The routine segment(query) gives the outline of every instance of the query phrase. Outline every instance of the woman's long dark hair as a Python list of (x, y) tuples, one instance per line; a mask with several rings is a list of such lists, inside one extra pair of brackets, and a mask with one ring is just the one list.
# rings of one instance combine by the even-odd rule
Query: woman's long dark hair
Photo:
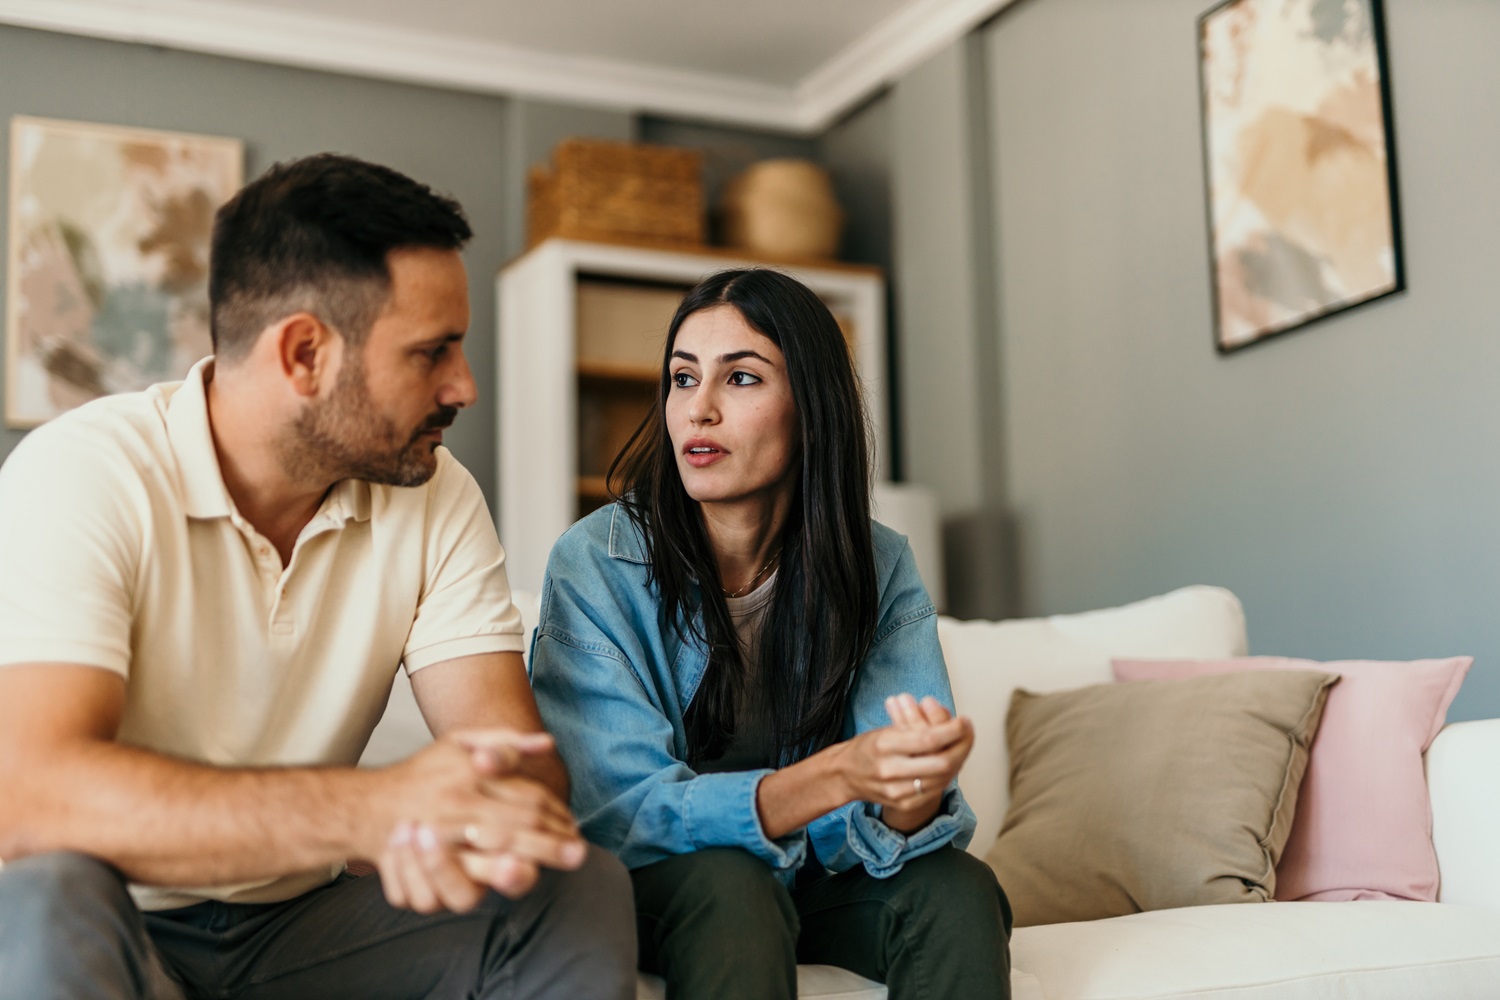
[[(610, 490), (643, 534), (664, 618), (686, 640), (691, 632), (709, 648), (709, 665), (685, 719), (690, 760), (711, 760), (722, 756), (732, 736), (747, 674), (699, 505), (688, 496), (681, 480), (665, 417), (673, 346), (684, 320), (699, 311), (725, 305), (735, 308), (749, 325), (775, 343), (784, 355), (801, 437), (796, 453), (801, 468), (782, 535), (780, 563), (760, 642), (757, 684), (768, 710), (777, 762), (784, 765), (836, 742), (841, 735), (850, 687), (872, 640), (879, 608), (870, 523), (870, 483), (865, 413), (847, 343), (829, 309), (806, 286), (775, 270), (753, 269), (715, 273), (688, 292), (673, 317), (667, 337), (658, 393), (652, 410), (609, 467)], [(702, 626), (697, 625), (694, 589), (701, 595)]]

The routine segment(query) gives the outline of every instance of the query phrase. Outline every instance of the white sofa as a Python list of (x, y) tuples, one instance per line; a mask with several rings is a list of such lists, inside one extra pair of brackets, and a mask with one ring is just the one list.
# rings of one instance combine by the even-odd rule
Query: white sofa
[[(1500, 993), (1500, 719), (1448, 726), (1426, 756), (1442, 885), (1439, 903), (1377, 902), (1239, 904), (1159, 911), (1103, 920), (1016, 929), (1012, 942), (1012, 989), (1015, 1000), (1302, 1000), (1498, 1000)], [(940, 620), (940, 633), (960, 710), (976, 721), (976, 745), (960, 781), (980, 820), (971, 853), (985, 857), (1000, 828), (1007, 802), (1008, 766), (1004, 740), (1004, 714), (1015, 686), (1043, 692), (1109, 681), (1111, 657), (1228, 657), (1246, 653), (1245, 625), (1239, 601), (1225, 590), (1195, 586), (1125, 607), (1074, 615), (999, 623)], [(364, 758), (372, 765), (401, 758), (428, 737), (402, 680)], [(887, 996), (884, 987), (842, 970), (806, 965), (799, 970), (800, 996), (825, 1000), (875, 1000)], [(640, 1000), (665, 996), (659, 979), (642, 976)], [(523, 613), (534, 622), (534, 603), (522, 598)]]

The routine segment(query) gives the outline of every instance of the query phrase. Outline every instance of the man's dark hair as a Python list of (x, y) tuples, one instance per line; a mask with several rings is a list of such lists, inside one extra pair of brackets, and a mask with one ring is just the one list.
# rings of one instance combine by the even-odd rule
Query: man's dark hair
[(229, 362), (244, 357), (264, 328), (297, 311), (307, 311), (319, 317), (352, 344), (361, 344), (389, 295), (390, 279), (387, 256), (392, 250), (412, 248), (459, 250), (473, 235), (460, 204), (392, 169), (350, 157), (324, 153), (276, 165), (240, 191), (217, 212), (213, 230), (209, 285), (212, 336), (216, 357)]

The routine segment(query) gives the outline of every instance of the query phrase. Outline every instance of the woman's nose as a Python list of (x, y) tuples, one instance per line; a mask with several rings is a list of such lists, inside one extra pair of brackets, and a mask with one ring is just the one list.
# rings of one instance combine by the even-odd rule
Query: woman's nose
[(695, 424), (703, 424), (715, 422), (718, 415), (716, 400), (711, 389), (706, 386), (700, 386), (693, 396), (689, 410), (689, 418)]

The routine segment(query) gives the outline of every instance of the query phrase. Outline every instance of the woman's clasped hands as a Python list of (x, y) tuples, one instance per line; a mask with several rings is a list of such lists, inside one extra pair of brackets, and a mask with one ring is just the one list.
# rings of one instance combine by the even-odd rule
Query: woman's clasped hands
[(948, 785), (954, 780), (973, 746), (973, 727), (967, 718), (954, 716), (937, 699), (928, 696), (920, 701), (904, 692), (884, 700), (891, 725), (862, 733), (845, 743), (844, 778), (850, 784), (851, 797), (883, 806), (882, 817), (886, 824), (901, 832), (911, 832), (935, 816)]

